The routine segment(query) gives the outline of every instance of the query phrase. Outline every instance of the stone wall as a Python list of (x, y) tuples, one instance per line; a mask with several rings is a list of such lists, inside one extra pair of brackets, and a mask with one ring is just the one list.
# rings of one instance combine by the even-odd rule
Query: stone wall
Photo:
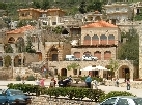
[[(80, 69), (91, 65), (100, 65), (106, 67), (108, 65), (109, 65), (110, 60), (98, 60), (96, 61), (48, 61), (49, 70), (51, 70), (54, 74), (54, 69), (58, 69), (58, 73), (61, 74), (61, 69), (64, 68), (68, 68), (66, 67), (72, 63), (75, 63), (80, 65), (80, 66), (77, 70), (77, 77), (79, 74)], [(134, 66), (133, 66), (132, 62), (124, 60), (118, 60), (119, 66), (117, 71), (119, 71), (121, 68), (122, 70), (121, 66), (126, 65), (129, 67), (130, 73), (130, 78), (133, 79)], [(87, 75), (86, 76), (89, 74), (89, 71), (82, 71), (81, 74), (81, 76)], [(67, 69), (67, 76), (71, 75), (74, 76), (73, 71), (73, 70), (68, 71)]]

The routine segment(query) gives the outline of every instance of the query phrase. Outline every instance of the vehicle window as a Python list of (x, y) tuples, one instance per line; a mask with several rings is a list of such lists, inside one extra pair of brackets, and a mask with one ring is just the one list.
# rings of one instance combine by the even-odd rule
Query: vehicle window
[(23, 95), (23, 92), (19, 90), (20, 91), (16, 90), (16, 91), (13, 90), (9, 92), (11, 93), (9, 94), (14, 95)]
[(109, 99), (102, 103), (101, 105), (113, 105), (115, 102), (117, 98), (112, 98), (110, 99)]
[(133, 101), (134, 101), (136, 105), (142, 105), (142, 98), (136, 98), (138, 99), (133, 99)]
[(117, 105), (129, 105), (128, 100), (126, 99), (119, 99), (117, 103)]

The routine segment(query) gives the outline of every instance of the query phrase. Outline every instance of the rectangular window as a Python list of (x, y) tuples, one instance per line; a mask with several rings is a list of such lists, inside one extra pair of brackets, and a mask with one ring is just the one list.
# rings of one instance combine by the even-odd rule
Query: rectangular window
[(58, 75), (58, 69), (54, 69), (54, 75)]
[(74, 75), (77, 75), (77, 69), (74, 69), (73, 72)]
[(116, 11), (119, 11), (119, 8), (116, 8)]

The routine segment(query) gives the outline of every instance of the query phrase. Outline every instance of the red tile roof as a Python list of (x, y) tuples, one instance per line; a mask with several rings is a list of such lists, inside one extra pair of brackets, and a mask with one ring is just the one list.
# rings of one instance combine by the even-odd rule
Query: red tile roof
[(102, 27), (117, 27), (119, 26), (115, 25), (109, 23), (105, 21), (99, 21), (97, 22), (96, 22), (82, 26), (82, 28), (89, 28)]
[(32, 30), (36, 27), (29, 25), (25, 26), (24, 26), (14, 30), (6, 32), (8, 33), (6, 34), (14, 34), (23, 33), (27, 30)]

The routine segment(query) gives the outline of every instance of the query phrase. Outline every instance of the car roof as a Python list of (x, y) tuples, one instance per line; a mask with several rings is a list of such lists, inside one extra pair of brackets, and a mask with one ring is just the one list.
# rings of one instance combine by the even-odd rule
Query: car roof
[(142, 97), (129, 96), (118, 96), (116, 97), (110, 97), (113, 98), (121, 98), (134, 99), (141, 98), (142, 100)]

